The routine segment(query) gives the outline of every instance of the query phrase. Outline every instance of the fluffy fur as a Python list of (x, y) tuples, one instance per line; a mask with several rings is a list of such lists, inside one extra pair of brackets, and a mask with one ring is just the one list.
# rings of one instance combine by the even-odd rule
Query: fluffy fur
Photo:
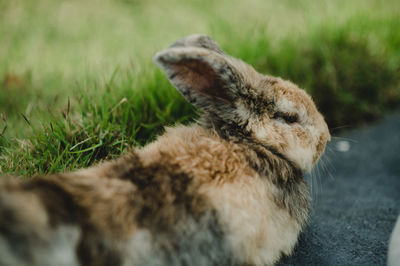
[(282, 79), (262, 75), (243, 62), (226, 55), (212, 39), (203, 35), (193, 35), (182, 39), (155, 56), (155, 62), (184, 97), (201, 111), (199, 122), (190, 126), (170, 128), (154, 142), (143, 148), (135, 150), (117, 160), (71, 173), (35, 178), (25, 181), (6, 179), (0, 185), (0, 212), (2, 219), (0, 223), (0, 265), (238, 265), (242, 264), (261, 265), (273, 265), (283, 254), (290, 255), (300, 232), (306, 223), (309, 209), (309, 194), (302, 175), (311, 169), (323, 152), (330, 135), (326, 124), (309, 96), (295, 85)]

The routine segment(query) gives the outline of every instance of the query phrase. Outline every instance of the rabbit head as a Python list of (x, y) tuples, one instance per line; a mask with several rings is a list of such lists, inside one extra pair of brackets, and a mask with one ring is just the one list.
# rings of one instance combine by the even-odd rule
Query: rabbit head
[(243, 141), (259, 144), (271, 150), (285, 158), (304, 172), (310, 171), (323, 152), (326, 144), (330, 139), (328, 127), (312, 100), (304, 90), (300, 89), (294, 84), (283, 79), (260, 74), (247, 64), (224, 53), (215, 41), (204, 35), (192, 35), (177, 41), (167, 49), (156, 54), (154, 58), (155, 62), (166, 74), (170, 81), (187, 100), (202, 111), (200, 121), (203, 125), (214, 129), (223, 137), (229, 140), (237, 142)]

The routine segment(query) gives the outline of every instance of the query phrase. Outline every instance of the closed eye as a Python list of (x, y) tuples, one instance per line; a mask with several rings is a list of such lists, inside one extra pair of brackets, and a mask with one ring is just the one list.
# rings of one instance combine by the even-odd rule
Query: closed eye
[(286, 123), (291, 124), (299, 122), (299, 118), (298, 114), (294, 113), (290, 113), (276, 112), (273, 118), (276, 119), (281, 119), (285, 121)]

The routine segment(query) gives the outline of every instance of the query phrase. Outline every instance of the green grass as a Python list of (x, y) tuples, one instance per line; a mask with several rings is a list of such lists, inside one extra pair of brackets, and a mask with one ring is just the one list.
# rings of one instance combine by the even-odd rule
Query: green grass
[(100, 160), (116, 157), (131, 147), (146, 144), (162, 132), (163, 126), (191, 122), (196, 114), (168, 82), (165, 77), (152, 63), (152, 56), (178, 38), (193, 33), (201, 32), (213, 36), (225, 51), (255, 66), (259, 71), (292, 80), (310, 93), (325, 116), (331, 128), (356, 125), (380, 117), (400, 104), (400, 2), (389, 0), (383, 6), (380, 1), (345, 0), (319, 1), (264, 1), (260, 0), (240, 1), (186, 1), (100, 0), (96, 1), (24, 0), (5, 0), (0, 3), (0, 172), (16, 175), (30, 175), (70, 170), (90, 165)]

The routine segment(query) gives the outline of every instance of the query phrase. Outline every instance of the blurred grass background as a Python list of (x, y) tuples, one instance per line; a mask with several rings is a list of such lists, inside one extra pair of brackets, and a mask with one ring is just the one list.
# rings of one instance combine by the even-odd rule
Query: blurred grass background
[(161, 132), (164, 125), (190, 122), (195, 116), (195, 112), (172, 87), (161, 72), (152, 63), (153, 55), (180, 37), (194, 33), (210, 34), (226, 52), (251, 64), (261, 72), (289, 79), (306, 89), (313, 97), (332, 129), (354, 126), (380, 117), (400, 104), (400, 2), (396, 0), (379, 1), (375, 0), (323, 0), (319, 1), (273, 0), (222, 1), (200, 0), (187, 1), (181, 0), (68, 0), (0, 0), (0, 172), (16, 175), (30, 175), (69, 170), (90, 165), (97, 161), (118, 156), (132, 146), (146, 144)]

